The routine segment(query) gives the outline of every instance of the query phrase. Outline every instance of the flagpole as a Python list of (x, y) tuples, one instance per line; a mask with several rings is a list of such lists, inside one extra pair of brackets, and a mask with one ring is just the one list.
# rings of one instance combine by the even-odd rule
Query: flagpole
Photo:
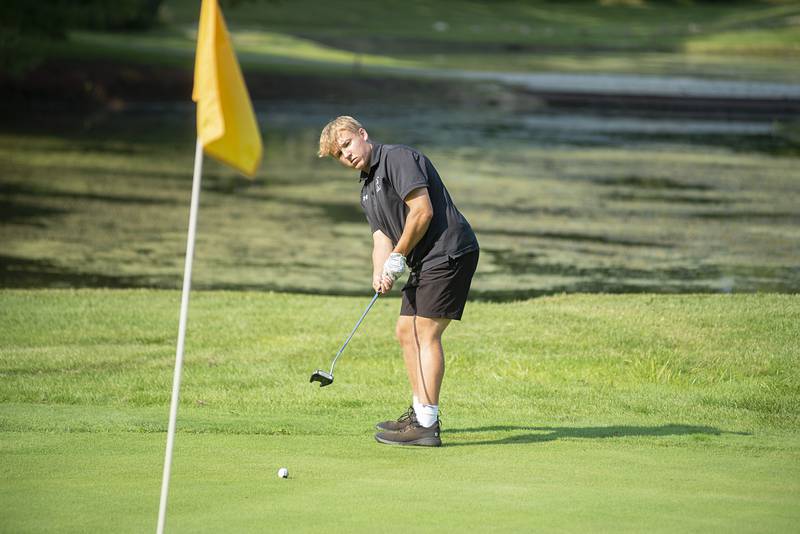
[(178, 336), (170, 413), (159, 511), (157, 534), (163, 534), (166, 516), (166, 511), (176, 424), (184, 350), (184, 344), (188, 314), (189, 297), (191, 286), (191, 279), (201, 180), (203, 157), (203, 146), (198, 136), (196, 148), (189, 225), (187, 243)]

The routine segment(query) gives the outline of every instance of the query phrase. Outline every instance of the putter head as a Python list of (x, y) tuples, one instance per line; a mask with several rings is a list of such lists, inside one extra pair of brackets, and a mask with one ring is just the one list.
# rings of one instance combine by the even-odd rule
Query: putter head
[(318, 369), (311, 375), (310, 382), (319, 382), (321, 387), (329, 385), (333, 382), (333, 375)]

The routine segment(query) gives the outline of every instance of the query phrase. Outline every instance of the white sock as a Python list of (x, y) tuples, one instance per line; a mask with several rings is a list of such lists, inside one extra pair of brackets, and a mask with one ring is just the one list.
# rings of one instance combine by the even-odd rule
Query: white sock
[(418, 410), (415, 406), (415, 411), (419, 424), (425, 427), (431, 427), (438, 419), (438, 415), (439, 409), (438, 405), (432, 405), (422, 404)]
[(415, 395), (412, 395), (412, 405), (415, 406), (419, 404), (420, 404), (419, 398)]
[(423, 405), (417, 401), (413, 401), (413, 408), (416, 416), (418, 417), (422, 410)]

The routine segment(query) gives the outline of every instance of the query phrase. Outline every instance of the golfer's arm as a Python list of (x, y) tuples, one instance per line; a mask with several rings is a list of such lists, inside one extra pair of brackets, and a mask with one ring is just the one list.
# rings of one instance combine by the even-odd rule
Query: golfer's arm
[(372, 255), (373, 265), (373, 276), (381, 276), (383, 271), (383, 267), (393, 248), (393, 244), (390, 238), (381, 232), (381, 230), (376, 230), (373, 234), (373, 251)]
[(422, 238), (426, 233), (433, 215), (433, 210), (427, 188), (423, 187), (414, 190), (406, 196), (405, 201), (408, 208), (404, 230), (397, 244), (391, 252), (398, 252), (404, 256), (408, 256), (410, 252)]

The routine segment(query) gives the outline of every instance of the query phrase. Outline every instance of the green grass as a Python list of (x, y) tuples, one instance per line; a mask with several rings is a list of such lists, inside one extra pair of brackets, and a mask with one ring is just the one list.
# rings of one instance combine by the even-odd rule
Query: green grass
[[(392, 333), (399, 301), (394, 297), (379, 300), (339, 363), (334, 385), (323, 390), (307, 383), (309, 372), (328, 363), (369, 298), (202, 291), (192, 295), (168, 526), (178, 532), (214, 531), (319, 530), (312, 511), (333, 531), (372, 531), (378, 523), (387, 531), (526, 530), (558, 531), (757, 532), (791, 531), (798, 522), (800, 479), (800, 367), (799, 340), (800, 299), (790, 295), (668, 296), (565, 295), (510, 303), (470, 302), (463, 322), (452, 325), (445, 337), (448, 368), (442, 401), (445, 447), (437, 450), (408, 450), (378, 446), (371, 437), (374, 422), (400, 412), (407, 402), (405, 375)], [(0, 511), (3, 532), (143, 531), (155, 527), (179, 306), (179, 292), (134, 290), (0, 291), (0, 437)], [(275, 477), (280, 466), (290, 469), (288, 481)], [(399, 524), (384, 521), (387, 515), (407, 517)]]
[(783, 28), (776, 30), (748, 30), (736, 32), (725, 32), (698, 39), (691, 40), (686, 44), (688, 52), (719, 52), (724, 50), (730, 53), (742, 52), (756, 55), (761, 54), (766, 55), (777, 52), (796, 56), (800, 50), (800, 31), (796, 28)]
[[(679, 48), (688, 37), (749, 28), (774, 29), (797, 27), (794, 18), (800, 11), (800, 3), (792, 1), (729, 2), (725, 4), (678, 2), (644, 2), (638, 7), (599, 1), (574, 1), (486, 2), (466, 0), (450, 0), (432, 3), (424, 0), (411, 0), (396, 6), (385, 3), (365, 3), (354, 0), (345, 0), (338, 4), (323, 3), (316, 0), (300, 0), (292, 3), (241, 2), (224, 8), (226, 18), (232, 26), (248, 26), (350, 42), (350, 49), (373, 39), (391, 49), (426, 46), (433, 48), (435, 44), (458, 45), (482, 44), (531, 45), (548, 48), (627, 49), (634, 50)], [(190, 0), (168, 0), (164, 6), (166, 22), (177, 25), (196, 25), (198, 6)], [(314, 11), (315, 17), (307, 16), (310, 9)]]
[[(797, 82), (800, 76), (795, 60), (798, 45), (800, 4), (795, 1), (724, 3), (642, 2), (634, 6), (600, 2), (545, 2), (409, 1), (393, 7), (382, 2), (368, 3), (347, 0), (333, 4), (310, 0), (294, 2), (243, 2), (224, 8), (244, 69), (253, 70), (351, 74), (354, 67), (373, 72), (387, 72), (398, 67), (516, 71), (603, 72), (681, 75), (718, 78), (757, 79)], [(111, 59), (191, 67), (199, 5), (191, 0), (169, 0), (163, 5), (163, 27), (143, 34), (75, 32), (67, 45), (52, 51), (58, 57)]]
[[(237, 53), (243, 65), (254, 70), (274, 70), (294, 66), (297, 70), (306, 65), (305, 71), (319, 73), (318, 69), (349, 72), (355, 61), (364, 66), (397, 67), (408, 67), (423, 66), (419, 63), (375, 54), (357, 54), (318, 43), (312, 40), (279, 33), (257, 30), (242, 30), (233, 35)], [(182, 66), (193, 65), (195, 50), (196, 28), (181, 30), (163, 30), (145, 33), (120, 34), (96, 32), (74, 32), (71, 36), (72, 45), (64, 52), (75, 57), (86, 58), (111, 56), (125, 60), (141, 61), (145, 58), (148, 63)]]

